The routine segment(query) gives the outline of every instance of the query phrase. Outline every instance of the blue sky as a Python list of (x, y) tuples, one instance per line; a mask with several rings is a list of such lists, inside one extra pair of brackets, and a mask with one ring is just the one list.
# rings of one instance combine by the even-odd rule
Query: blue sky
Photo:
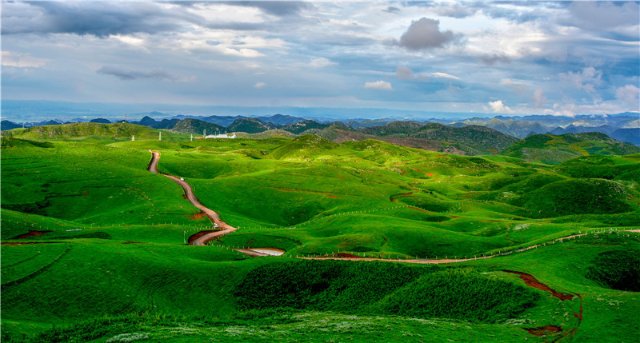
[(562, 115), (640, 111), (640, 5), (636, 2), (335, 2), (104, 2), (90, 1), (36, 2), (2, 1), (2, 99), (134, 104), (138, 108), (156, 109), (150, 104), (166, 104), (174, 107), (215, 106), (277, 108), (377, 108), (404, 111), (504, 114), (549, 114)]

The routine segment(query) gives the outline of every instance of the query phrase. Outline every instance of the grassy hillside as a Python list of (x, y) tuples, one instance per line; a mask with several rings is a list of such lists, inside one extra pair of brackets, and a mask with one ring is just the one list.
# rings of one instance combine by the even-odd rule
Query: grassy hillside
[[(188, 135), (166, 133), (168, 140), (157, 141), (157, 130), (133, 125), (124, 126), (137, 132), (135, 143), (125, 136), (113, 136), (120, 124), (93, 124), (83, 131), (64, 124), (55, 134), (16, 130), (12, 138), (3, 137), (1, 207), (2, 341), (120, 341), (140, 339), (155, 341), (401, 341), (423, 340), (496, 341), (637, 341), (634, 316), (640, 310), (638, 293), (619, 290), (638, 281), (633, 265), (615, 264), (616, 250), (633, 257), (640, 252), (639, 234), (611, 230), (638, 229), (640, 155), (582, 157), (552, 166), (501, 155), (468, 157), (409, 148), (371, 139), (338, 143), (312, 135), (250, 139), (189, 141)], [(159, 170), (185, 178), (203, 204), (219, 212), (224, 220), (240, 229), (206, 247), (185, 246), (185, 238), (211, 226), (182, 196), (182, 190), (169, 179), (146, 171), (151, 149), (161, 151)], [(471, 257), (528, 247), (545, 243), (535, 249), (490, 259), (473, 260), (459, 264), (435, 266), (361, 261), (305, 261), (296, 257), (316, 255), (378, 257), (395, 259)], [(232, 249), (237, 247), (273, 247), (287, 251), (282, 257), (251, 258)], [(528, 286), (519, 276), (502, 270), (522, 271), (572, 299), (560, 300), (549, 291)], [(599, 232), (561, 243), (557, 238), (583, 232)]]
[[(159, 131), (144, 126), (127, 123), (115, 123), (111, 124), (91, 123), (70, 123), (72, 124), (40, 126), (23, 129), (17, 129), (10, 131), (12, 137), (34, 140), (70, 140), (87, 139), (110, 140), (114, 141), (125, 140), (130, 140), (133, 135), (138, 139), (157, 139)], [(176, 139), (181, 139), (185, 136), (166, 131), (163, 134), (163, 139), (167, 140)]]
[(570, 134), (558, 135), (544, 134), (532, 135), (508, 148), (504, 152), (505, 155), (522, 158), (528, 161), (538, 161), (553, 164), (559, 163), (576, 157), (596, 155), (624, 155), (638, 153), (640, 152), (640, 148), (631, 144), (618, 141), (607, 136), (601, 133), (581, 133), (579, 134)]
[(202, 134), (205, 132), (208, 134), (212, 134), (226, 132), (226, 128), (215, 124), (205, 122), (200, 120), (190, 119), (182, 119), (177, 122), (171, 129), (175, 131), (187, 133)]
[(439, 147), (438, 151), (456, 152), (460, 151), (470, 155), (485, 154), (496, 154), (517, 141), (517, 139), (490, 128), (481, 126), (468, 126), (458, 127), (448, 126), (436, 123), (429, 123), (425, 125), (417, 123), (407, 122), (393, 122), (383, 126), (367, 128), (362, 130), (363, 133), (370, 134), (376, 136), (383, 137), (392, 142), (413, 147), (421, 148), (425, 145), (436, 143)]
[(229, 132), (236, 132), (257, 133), (265, 131), (276, 128), (273, 124), (263, 122), (258, 119), (254, 118), (238, 118), (232, 123), (227, 128)]
[(320, 130), (307, 131), (313, 133), (335, 142), (343, 142), (355, 140), (374, 139), (386, 141), (398, 145), (434, 151), (452, 153), (464, 155), (495, 154), (513, 144), (517, 139), (486, 127), (474, 126), (453, 127), (435, 123), (426, 124), (408, 121), (392, 122), (385, 125), (354, 129), (338, 124), (332, 125)]

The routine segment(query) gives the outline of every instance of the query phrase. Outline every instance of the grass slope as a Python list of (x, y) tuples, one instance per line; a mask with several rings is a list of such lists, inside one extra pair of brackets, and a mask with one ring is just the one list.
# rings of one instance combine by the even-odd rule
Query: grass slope
[[(503, 257), (440, 267), (358, 262), (302, 261), (292, 257), (336, 252), (397, 258), (468, 256), (535, 244), (577, 232), (611, 227), (638, 228), (638, 155), (577, 158), (552, 167), (505, 156), (466, 157), (408, 148), (374, 140), (338, 143), (312, 136), (189, 142), (188, 136), (167, 134), (167, 140), (156, 141), (158, 131), (132, 126), (146, 140), (115, 136), (119, 123), (105, 128), (91, 126), (83, 132), (65, 125), (50, 135), (18, 130), (2, 139), (2, 341), (162, 340), (179, 342), (215, 339), (229, 341), (341, 341), (474, 340), (479, 341), (568, 340), (600, 342), (638, 340), (634, 313), (640, 312), (638, 293), (611, 289), (636, 283), (638, 274), (608, 258), (612, 251), (623, 251), (635, 256), (640, 249), (639, 235), (631, 233), (590, 236)], [(184, 237), (210, 226), (184, 198), (176, 183), (146, 171), (150, 149), (161, 150), (160, 170), (186, 178), (203, 204), (220, 212), (223, 219), (240, 229), (209, 247), (184, 246)], [(526, 271), (559, 292), (581, 294), (570, 301), (560, 301), (547, 292), (527, 287), (518, 277), (501, 270)], [(280, 258), (250, 258), (229, 248), (240, 246), (283, 248), (288, 252)], [(538, 338), (523, 329), (559, 325), (563, 331)], [(575, 316), (583, 305), (582, 320)], [(611, 275), (632, 275), (618, 280)]]
[(528, 161), (537, 161), (545, 163), (554, 164), (560, 163), (576, 157), (596, 155), (622, 155), (640, 153), (640, 148), (629, 143), (621, 142), (611, 138), (603, 133), (593, 133), (566, 134), (562, 135), (542, 134), (531, 135), (523, 140), (504, 150), (503, 154), (516, 157), (522, 158)]

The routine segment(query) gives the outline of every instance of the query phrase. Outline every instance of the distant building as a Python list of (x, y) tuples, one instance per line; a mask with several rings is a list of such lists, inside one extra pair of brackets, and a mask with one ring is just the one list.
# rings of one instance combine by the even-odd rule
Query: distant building
[(205, 139), (233, 139), (237, 138), (235, 133), (229, 134), (224, 133), (226, 134), (208, 135), (207, 136), (206, 134)]

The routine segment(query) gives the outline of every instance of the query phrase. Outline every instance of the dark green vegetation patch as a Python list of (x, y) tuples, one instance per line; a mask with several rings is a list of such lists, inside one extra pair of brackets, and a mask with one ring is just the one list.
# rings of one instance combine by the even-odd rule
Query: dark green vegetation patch
[(640, 251), (632, 250), (615, 250), (600, 253), (592, 262), (588, 269), (586, 276), (591, 279), (606, 287), (619, 290), (640, 292)]
[(525, 208), (530, 212), (532, 217), (551, 217), (564, 215), (592, 213), (597, 214), (608, 214), (626, 212), (632, 209), (630, 205), (626, 202), (627, 194), (623, 185), (617, 182), (600, 179), (579, 179), (575, 180), (570, 180), (554, 182), (546, 185), (528, 195), (525, 204)]
[(446, 318), (482, 322), (496, 322), (515, 317), (534, 304), (538, 297), (536, 293), (517, 285), (469, 271), (457, 270), (440, 271), (439, 266), (418, 267), (385, 263), (344, 262), (340, 261), (306, 261), (293, 263), (276, 263), (263, 266), (252, 270), (234, 292), (242, 309), (261, 309), (287, 307), (299, 309), (326, 310), (364, 314), (388, 314), (428, 318)]
[(406, 285), (383, 300), (379, 307), (383, 313), (429, 318), (433, 317), (446, 318), (485, 322), (496, 322), (512, 318), (533, 306), (539, 295), (525, 288), (506, 281), (500, 280), (467, 270), (452, 269), (428, 274), (411, 283)]
[(413, 280), (426, 271), (434, 268), (418, 268), (409, 266), (385, 263), (356, 263), (341, 261), (303, 261), (299, 262), (275, 263), (259, 267), (249, 272), (245, 278), (235, 291), (239, 307), (243, 309), (261, 309), (283, 307), (287, 307), (299, 309), (332, 310), (347, 312), (359, 312), (405, 284)]

